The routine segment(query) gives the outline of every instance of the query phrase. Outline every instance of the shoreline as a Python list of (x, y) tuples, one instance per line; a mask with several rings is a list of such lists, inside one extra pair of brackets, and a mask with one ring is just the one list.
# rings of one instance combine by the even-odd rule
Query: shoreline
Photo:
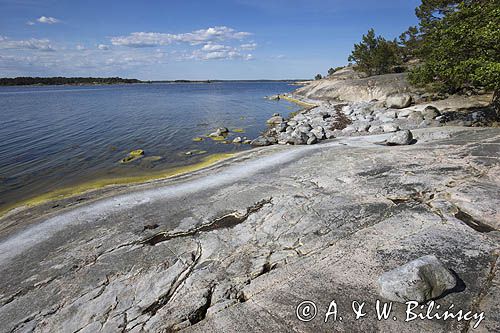
[(146, 175), (111, 178), (99, 178), (89, 181), (53, 190), (47, 193), (34, 196), (0, 208), (0, 220), (2, 219), (31, 208), (68, 199), (68, 200), (75, 199), (80, 195), (96, 192), (100, 190), (107, 189), (110, 191), (121, 186), (129, 186), (146, 184), (152, 182), (165, 180), (180, 176), (184, 176), (213, 166), (236, 156), (239, 153), (215, 153), (204, 157), (201, 161), (183, 166), (169, 168), (164, 170), (154, 172)]
[[(107, 188), (111, 191), (115, 188), (122, 186), (128, 186), (141, 185), (153, 182), (165, 180), (179, 176), (188, 176), (192, 173), (205, 169), (232, 158), (244, 152), (244, 151), (234, 153), (216, 153), (208, 155), (198, 162), (182, 166), (169, 168), (144, 175), (130, 176), (125, 176), (114, 178), (99, 178), (52, 190), (47, 193), (38, 195), (18, 201), (0, 208), (0, 220), (21, 212), (31, 208), (68, 199), (68, 200), (75, 199), (83, 194), (92, 193)], [(303, 108), (296, 112), (304, 112), (319, 105), (310, 103), (281, 94), (280, 97), (288, 102), (295, 104)]]

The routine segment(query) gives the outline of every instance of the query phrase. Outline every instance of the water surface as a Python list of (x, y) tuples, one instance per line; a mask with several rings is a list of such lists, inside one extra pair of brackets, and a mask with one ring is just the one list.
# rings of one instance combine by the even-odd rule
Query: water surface
[[(248, 145), (225, 144), (207, 139), (201, 142), (192, 142), (193, 137), (205, 136), (218, 127), (224, 126), (230, 129), (244, 129), (244, 133), (231, 133), (228, 140), (238, 136), (256, 138), (265, 128), (265, 121), (276, 112), (286, 115), (299, 107), (283, 101), (267, 101), (264, 96), (294, 90), (293, 86), (280, 82), (225, 82), (206, 84), (144, 84), (82, 87), (62, 86), (0, 87), (0, 209), (29, 198), (94, 180), (146, 175), (171, 168), (195, 163), (209, 154), (233, 152), (250, 149)], [(146, 152), (143, 158), (129, 164), (121, 164), (117, 162), (134, 149), (142, 149)], [(186, 155), (186, 151), (206, 151), (206, 153)]]

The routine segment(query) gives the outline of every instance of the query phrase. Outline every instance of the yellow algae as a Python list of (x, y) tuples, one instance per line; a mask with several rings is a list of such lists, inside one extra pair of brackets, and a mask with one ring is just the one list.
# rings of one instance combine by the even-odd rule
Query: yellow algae
[(279, 95), (281, 99), (284, 99), (288, 101), (307, 108), (317, 107), (317, 105), (315, 104), (304, 102), (294, 98), (286, 96), (287, 95)]
[(204, 140), (202, 137), (196, 137), (191, 140), (195, 142), (200, 142)]
[(144, 155), (144, 151), (141, 149), (136, 149), (138, 150), (134, 150), (129, 153), (129, 157), (130, 156), (136, 157)]
[(119, 161), (120, 163), (124, 164), (129, 163), (142, 157), (143, 157), (144, 153), (145, 152), (141, 149), (137, 149), (130, 152), (129, 155)]
[(216, 163), (234, 156), (232, 153), (220, 153), (207, 156), (197, 163), (150, 173), (146, 175), (115, 178), (104, 178), (61, 189), (57, 189), (42, 195), (27, 199), (0, 209), (0, 217), (12, 210), (19, 207), (32, 207), (50, 202), (56, 200), (60, 200), (83, 194), (89, 191), (101, 189), (109, 186), (120, 185), (127, 185), (138, 184), (156, 180), (166, 179), (196, 171), (210, 166)]
[(210, 138), (215, 141), (222, 141), (226, 139), (226, 137), (224, 136), (211, 136)]
[(242, 128), (236, 128), (232, 130), (232, 132), (239, 133), (243, 133), (246, 131)]

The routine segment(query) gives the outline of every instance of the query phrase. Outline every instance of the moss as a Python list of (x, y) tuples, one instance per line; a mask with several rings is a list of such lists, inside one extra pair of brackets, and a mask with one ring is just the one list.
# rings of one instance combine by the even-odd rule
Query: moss
[(204, 140), (202, 137), (196, 137), (191, 140), (195, 142), (200, 142)]
[(134, 150), (129, 153), (129, 157), (130, 156), (136, 157), (144, 155), (144, 151), (141, 149), (136, 149), (138, 150)]
[(226, 138), (223, 136), (213, 136), (209, 138), (213, 139), (211, 140), (218, 141), (224, 141)]
[(205, 168), (225, 159), (231, 158), (234, 154), (227, 153), (210, 155), (204, 158), (198, 163), (169, 169), (147, 174), (149, 175), (127, 177), (98, 179), (94, 181), (81, 184), (76, 186), (54, 190), (54, 191), (7, 206), (0, 209), (0, 217), (16, 207), (31, 207), (43, 204), (57, 200), (61, 200), (79, 195), (89, 191), (96, 190), (110, 186), (119, 185), (138, 184), (150, 181), (170, 178)]
[(129, 155), (119, 161), (122, 164), (126, 164), (134, 161), (144, 156), (144, 152), (142, 149), (138, 149), (130, 152)]
[(232, 130), (232, 132), (239, 133), (243, 133), (246, 131), (242, 128), (236, 128)]

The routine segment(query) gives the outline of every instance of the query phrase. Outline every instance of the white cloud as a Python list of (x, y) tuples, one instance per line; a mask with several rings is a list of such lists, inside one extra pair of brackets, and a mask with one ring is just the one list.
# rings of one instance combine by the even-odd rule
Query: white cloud
[(213, 44), (210, 43), (206, 44), (202, 47), (202, 51), (212, 52), (213, 51), (220, 51), (229, 49), (231, 47), (227, 46), (218, 44)]
[(80, 50), (85, 50), (85, 46), (84, 46), (80, 44), (78, 45), (76, 45), (76, 49), (82, 51)]
[(238, 59), (249, 60), (253, 59), (253, 55), (242, 53), (239, 49), (226, 45), (212, 44), (208, 43), (210, 44), (205, 44), (202, 48), (194, 51), (188, 56), (186, 58), (190, 59), (199, 60), (231, 60)]
[(27, 49), (32, 50), (51, 51), (55, 51), (51, 44), (50, 40), (46, 39), (37, 39), (33, 38), (28, 40), (12, 40), (6, 37), (0, 36), (0, 49)]
[(27, 21), (26, 24), (30, 26), (32, 26), (36, 24), (32, 21)]
[(143, 47), (164, 46), (176, 42), (181, 42), (188, 43), (192, 45), (207, 43), (215, 41), (222, 41), (234, 39), (239, 40), (243, 39), (251, 35), (251, 33), (245, 32), (240, 32), (224, 26), (217, 26), (186, 33), (176, 34), (152, 32), (136, 32), (132, 33), (127, 36), (119, 36), (111, 38), (111, 43), (115, 45), (133, 47)]
[(96, 47), (100, 50), (109, 50), (109, 46), (104, 44), (100, 44)]
[(240, 49), (245, 50), (252, 51), (250, 50), (255, 50), (256, 46), (257, 48), (257, 43), (246, 43), (248, 44), (244, 44), (240, 45)]
[(42, 16), (36, 20), (40, 23), (47, 24), (55, 24), (60, 22), (61, 21), (53, 17), (51, 17)]

